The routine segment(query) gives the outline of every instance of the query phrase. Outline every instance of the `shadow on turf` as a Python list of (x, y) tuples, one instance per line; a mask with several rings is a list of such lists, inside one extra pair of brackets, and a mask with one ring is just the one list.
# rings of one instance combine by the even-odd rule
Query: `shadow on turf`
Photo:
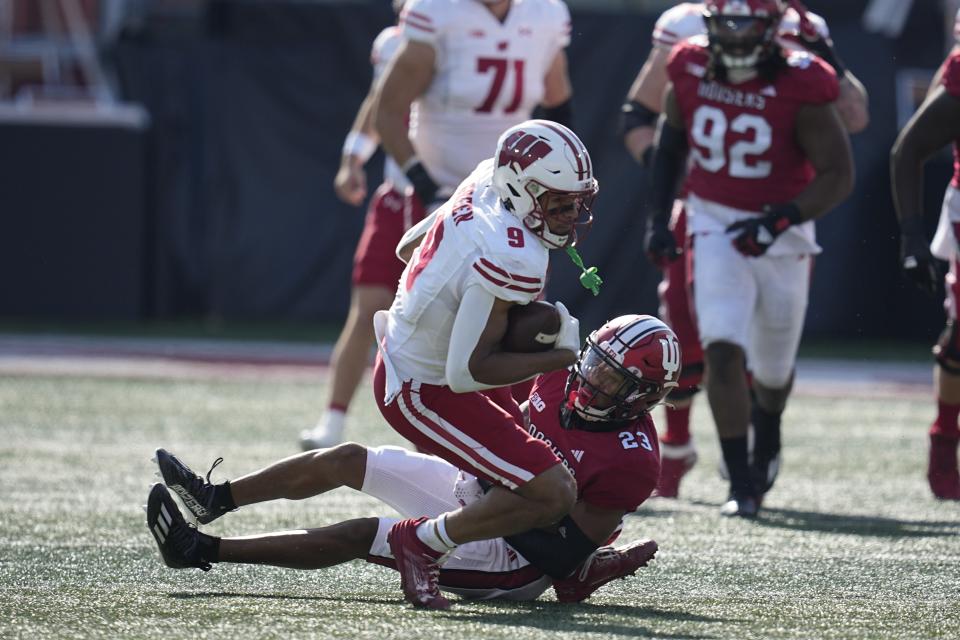
[[(956, 521), (922, 521), (900, 520), (875, 516), (865, 516), (825, 513), (777, 508), (762, 507), (758, 516), (753, 522), (759, 525), (794, 530), (894, 538), (954, 536), (960, 531), (960, 523)], [(706, 506), (720, 506), (713, 503), (696, 502), (695, 504)]]
[[(642, 637), (710, 639), (718, 636), (706, 634), (673, 634), (632, 624), (604, 623), (597, 620), (605, 616), (621, 616), (639, 620), (660, 620), (674, 622), (720, 623), (736, 620), (654, 608), (622, 605), (604, 605), (588, 603), (567, 604), (551, 601), (520, 602), (455, 600), (453, 608), (445, 612), (431, 612), (455, 620), (516, 627), (532, 627), (548, 630), (601, 633), (617, 636)], [(326, 601), (344, 601), (348, 598), (325, 596), (303, 596), (283, 594), (250, 593), (221, 591), (217, 592), (170, 592), (168, 597), (180, 599), (237, 598)], [(366, 598), (349, 598), (351, 602), (406, 606), (400, 599)]]
[(455, 604), (447, 615), (450, 619), (516, 627), (529, 627), (567, 632), (586, 632), (604, 634), (612, 636), (708, 639), (718, 637), (710, 634), (671, 634), (659, 629), (641, 626), (633, 622), (627, 624), (612, 622), (603, 622), (604, 619), (629, 618), (638, 622), (658, 620), (676, 622), (718, 623), (729, 622), (733, 620), (683, 612), (664, 610), (649, 607), (606, 605), (586, 603), (570, 604), (549, 601), (515, 602), (492, 601), (487, 603), (474, 603), (461, 601), (460, 606), (472, 606), (470, 611), (462, 610)]

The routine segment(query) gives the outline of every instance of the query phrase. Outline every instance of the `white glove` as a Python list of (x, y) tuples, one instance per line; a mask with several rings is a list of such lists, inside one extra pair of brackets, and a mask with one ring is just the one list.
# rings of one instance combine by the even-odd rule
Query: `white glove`
[(581, 344), (580, 337), (580, 329), (579, 320), (571, 314), (562, 302), (557, 301), (554, 305), (558, 311), (560, 315), (561, 324), (559, 334), (555, 346), (556, 349), (566, 349), (579, 354)]

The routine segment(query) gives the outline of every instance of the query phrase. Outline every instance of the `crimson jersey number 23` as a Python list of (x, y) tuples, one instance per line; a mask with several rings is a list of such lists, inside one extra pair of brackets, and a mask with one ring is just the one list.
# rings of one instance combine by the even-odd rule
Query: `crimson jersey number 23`
[(488, 58), (482, 57), (477, 59), (477, 70), (479, 74), (491, 76), (491, 84), (486, 96), (481, 104), (473, 110), (477, 113), (491, 113), (506, 85), (513, 91), (508, 102), (502, 113), (510, 114), (516, 112), (523, 102), (524, 86), (524, 69), (525, 61), (521, 59)]
[[(695, 146), (692, 152), (693, 159), (700, 167), (709, 172), (716, 173), (726, 168), (727, 173), (734, 178), (759, 179), (769, 176), (771, 171), (771, 162), (761, 160), (757, 157), (768, 151), (772, 143), (772, 127), (762, 116), (750, 113), (743, 113), (728, 122), (727, 117), (723, 111), (715, 107), (703, 105), (694, 112), (690, 134)], [(728, 131), (746, 136), (727, 148), (726, 135)]]

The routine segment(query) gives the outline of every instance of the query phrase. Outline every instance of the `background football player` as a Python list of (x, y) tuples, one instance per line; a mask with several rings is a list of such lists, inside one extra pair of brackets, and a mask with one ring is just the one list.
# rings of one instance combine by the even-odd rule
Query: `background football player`
[[(957, 451), (960, 434), (958, 419), (960, 412), (960, 328), (957, 323), (958, 277), (958, 232), (960, 221), (960, 93), (960, 48), (955, 46), (938, 71), (933, 85), (925, 101), (900, 133), (891, 153), (891, 181), (894, 205), (901, 227), (901, 264), (905, 272), (918, 286), (933, 295), (937, 293), (940, 277), (933, 255), (949, 262), (949, 271), (945, 276), (946, 293), (944, 305), (947, 316), (946, 326), (933, 350), (936, 361), (934, 372), (937, 416), (929, 430), (928, 483), (934, 495), (942, 499), (960, 500), (960, 474), (958, 470)], [(939, 149), (952, 142), (954, 146), (954, 174), (945, 192), (938, 227), (932, 245), (928, 245), (923, 222), (922, 186), (924, 162)]]
[[(661, 434), (662, 474), (656, 495), (676, 498), (681, 478), (695, 464), (697, 456), (689, 431), (691, 402), (701, 383), (703, 371), (703, 355), (689, 296), (691, 281), (688, 265), (692, 259), (692, 247), (686, 246), (686, 217), (681, 192), (671, 216), (670, 226), (678, 245), (686, 254), (683, 258), (656, 264), (663, 269), (663, 279), (658, 290), (661, 302), (660, 315), (677, 331), (684, 353), (684, 378), (666, 406), (666, 431)], [(621, 132), (628, 151), (642, 165), (649, 164), (656, 122), (660, 111), (667, 82), (666, 64), (673, 45), (692, 37), (707, 34), (703, 16), (705, 5), (701, 2), (683, 2), (669, 9), (660, 16), (653, 31), (651, 50), (630, 90), (622, 109)], [(860, 82), (835, 53), (826, 23), (821, 17), (808, 11), (798, 2), (790, 2), (778, 29), (778, 39), (785, 47), (810, 49), (832, 65), (840, 80), (840, 91), (835, 105), (849, 133), (863, 131), (869, 120), (866, 91)]]
[[(668, 226), (677, 184), (690, 158), (686, 181), (687, 237), (696, 245), (694, 304), (706, 365), (705, 384), (730, 481), (730, 497), (720, 510), (723, 515), (754, 516), (780, 465), (780, 421), (790, 390), (807, 301), (812, 256), (819, 252), (812, 221), (840, 202), (852, 189), (853, 167), (846, 131), (833, 103), (840, 93), (835, 72), (823, 60), (806, 52), (786, 51), (776, 40), (784, 8), (777, 0), (710, 0), (704, 4), (708, 37), (697, 37), (675, 45), (667, 64), (668, 83), (651, 166), (650, 223), (645, 246), (655, 260), (665, 262), (678, 258), (680, 248)], [(747, 430), (752, 422), (755, 435), (752, 461), (748, 455)], [(744, 370), (748, 361), (752, 372), (753, 409)]]
[[(579, 546), (574, 538), (544, 530), (460, 545), (439, 571), (439, 588), (471, 598), (535, 599), (552, 584), (560, 602), (582, 601), (607, 581), (631, 574), (649, 561), (658, 547), (647, 539), (615, 549), (608, 545), (618, 536), (624, 515), (635, 510), (652, 492), (660, 472), (655, 426), (649, 413), (676, 386), (681, 370), (680, 351), (675, 335), (664, 323), (650, 316), (629, 315), (615, 318), (590, 334), (572, 370), (552, 372), (538, 377), (526, 408), (526, 427), (531, 436), (548, 443), (577, 480), (577, 501), (568, 517), (593, 542)], [(238, 507), (276, 499), (304, 499), (345, 485), (382, 500), (406, 517), (437, 516), (478, 500), (486, 488), (479, 480), (440, 459), (394, 447), (371, 448), (348, 442), (338, 447), (296, 455), (230, 482), (213, 485), (161, 448), (156, 457), (165, 483), (179, 496), (203, 525)], [(148, 502), (148, 525), (168, 567), (209, 569), (216, 562), (259, 564), (305, 569), (323, 568), (358, 558), (395, 568), (387, 536), (396, 518), (361, 518), (322, 528), (220, 539), (188, 526), (163, 485), (154, 486)]]
[[(301, 433), (301, 446), (306, 450), (341, 442), (347, 410), (367, 365), (373, 339), (372, 320), (374, 312), (390, 306), (403, 265), (393, 253), (402, 234), (448, 196), (490, 152), (502, 131), (527, 119), (539, 104), (542, 117), (570, 126), (572, 118), (570, 85), (565, 48), (569, 44), (570, 18), (565, 4), (558, 0), (466, 0), (406, 0), (397, 30), (385, 30), (374, 44), (375, 83), (356, 120), (373, 120), (385, 150), (396, 164), (388, 163), (387, 180), (372, 200), (355, 256), (350, 313), (332, 355), (330, 394), (327, 409), (314, 429)], [(368, 126), (354, 124), (355, 134), (365, 130), (367, 138), (349, 137), (343, 151), (351, 157), (338, 175), (338, 191), (356, 205), (363, 200), (362, 177), (355, 167), (373, 153), (375, 136)]]

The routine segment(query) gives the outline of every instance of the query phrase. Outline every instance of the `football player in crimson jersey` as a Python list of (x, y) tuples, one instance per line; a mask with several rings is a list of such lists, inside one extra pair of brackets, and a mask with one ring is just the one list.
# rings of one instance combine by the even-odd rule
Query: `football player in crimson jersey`
[[(899, 135), (891, 154), (891, 180), (894, 204), (901, 227), (901, 264), (907, 276), (932, 295), (936, 295), (940, 277), (933, 256), (948, 261), (950, 267), (945, 279), (946, 298), (944, 304), (947, 315), (946, 326), (933, 350), (936, 361), (934, 377), (938, 409), (936, 418), (929, 430), (928, 482), (934, 495), (942, 499), (960, 500), (960, 475), (958, 471), (957, 452), (960, 433), (957, 422), (960, 411), (960, 328), (957, 323), (957, 301), (960, 297), (958, 281), (958, 240), (960, 232), (960, 49), (956, 45), (937, 73), (936, 81), (924, 102)], [(954, 173), (945, 193), (938, 226), (932, 245), (928, 245), (924, 228), (922, 204), (923, 167), (925, 160), (949, 142), (954, 145)]]
[[(779, 467), (780, 421), (791, 387), (794, 364), (806, 308), (812, 256), (819, 252), (812, 221), (844, 199), (852, 188), (853, 170), (848, 138), (833, 103), (839, 92), (836, 74), (823, 60), (806, 52), (787, 51), (775, 40), (784, 6), (776, 0), (710, 0), (704, 4), (708, 35), (687, 40), (674, 47), (667, 65), (668, 83), (651, 166), (650, 225), (645, 244), (653, 259), (668, 262), (677, 258), (680, 250), (668, 225), (676, 186), (690, 156), (686, 180), (687, 236), (695, 244), (693, 297), (698, 329), (705, 355), (707, 392), (731, 484), (729, 498), (720, 510), (723, 515), (754, 516)], [(748, 455), (747, 431), (752, 422), (755, 436), (752, 458)], [(753, 408), (744, 371), (748, 362), (752, 375)]]
[[(660, 472), (656, 431), (649, 413), (675, 386), (681, 371), (680, 350), (675, 334), (662, 322), (650, 316), (628, 315), (609, 321), (589, 336), (574, 367), (538, 376), (527, 406), (525, 425), (530, 436), (550, 447), (577, 481), (577, 500), (570, 513), (565, 537), (552, 529), (460, 545), (438, 572), (439, 588), (469, 598), (535, 599), (552, 584), (561, 602), (582, 601), (608, 581), (629, 575), (648, 562), (657, 550), (656, 542), (643, 540), (616, 548), (609, 546), (619, 535), (624, 514), (634, 511), (652, 492)], [(156, 453), (164, 481), (204, 525), (237, 507), (278, 499), (304, 499), (345, 485), (377, 498), (407, 517), (434, 516), (479, 501), (486, 491), (500, 491), (440, 459), (394, 447), (371, 448), (349, 443), (330, 449), (299, 454), (227, 483), (212, 485), (165, 450)], [(163, 485), (155, 486), (148, 502), (148, 524), (169, 567), (209, 569), (212, 562), (264, 564), (303, 569), (321, 568), (357, 559), (396, 568), (388, 537), (395, 518), (361, 518), (321, 528), (223, 539), (207, 535), (186, 524)], [(578, 546), (571, 537), (573, 527), (587, 535), (589, 543)]]
[[(701, 383), (703, 370), (703, 355), (689, 294), (691, 283), (688, 265), (692, 259), (691, 247), (686, 246), (686, 216), (681, 193), (672, 212), (670, 223), (677, 245), (686, 254), (680, 259), (656, 265), (663, 269), (663, 279), (658, 289), (661, 305), (660, 314), (677, 333), (684, 351), (684, 378), (665, 407), (666, 429), (661, 435), (661, 477), (656, 494), (663, 497), (677, 497), (681, 479), (696, 462), (697, 456), (689, 429), (692, 400)], [(656, 120), (659, 114), (667, 81), (667, 60), (673, 45), (695, 36), (707, 34), (703, 18), (704, 2), (683, 2), (665, 11), (657, 21), (652, 37), (652, 48), (629, 92), (622, 109), (621, 130), (627, 150), (642, 166), (647, 166), (651, 153)], [(784, 46), (809, 49), (833, 66), (840, 80), (840, 92), (835, 104), (848, 132), (857, 133), (865, 128), (869, 119), (866, 90), (854, 74), (844, 66), (835, 53), (827, 26), (821, 17), (808, 11), (797, 0), (791, 0), (779, 28), (778, 38)]]
[(564, 48), (569, 44), (570, 18), (562, 0), (407, 0), (403, 5), (399, 26), (381, 33), (374, 45), (375, 82), (353, 128), (358, 135), (349, 136), (343, 153), (351, 158), (338, 174), (338, 194), (357, 204), (363, 200), (362, 175), (354, 168), (373, 153), (377, 135), (392, 160), (387, 166), (386, 181), (373, 198), (354, 258), (353, 286), (349, 316), (333, 353), (329, 403), (317, 426), (301, 434), (301, 448), (308, 449), (340, 443), (348, 407), (367, 366), (372, 340), (372, 318), (375, 311), (389, 307), (403, 266), (392, 253), (402, 234), (453, 193), (455, 189), (489, 153), (502, 131), (529, 118), (538, 105), (542, 117), (571, 126), (571, 90)]

